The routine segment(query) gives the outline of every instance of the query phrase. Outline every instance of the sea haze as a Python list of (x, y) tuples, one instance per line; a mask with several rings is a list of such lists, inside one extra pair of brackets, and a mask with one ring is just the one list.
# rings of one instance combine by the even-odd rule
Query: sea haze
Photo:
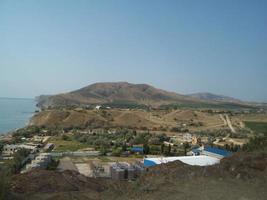
[(11, 131), (15, 130), (15, 129), (24, 127), (26, 125), (36, 109), (35, 103), (36, 105), (36, 103), (34, 99), (28, 99), (8, 98), (0, 98), (0, 134), (4, 134)]

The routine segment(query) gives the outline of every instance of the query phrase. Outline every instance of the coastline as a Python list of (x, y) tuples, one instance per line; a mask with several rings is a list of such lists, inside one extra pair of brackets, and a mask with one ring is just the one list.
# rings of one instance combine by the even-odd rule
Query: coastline
[(28, 126), (32, 117), (34, 116), (36, 108), (37, 108), (35, 104), (36, 103), (34, 99), (30, 98), (18, 98), (0, 97), (0, 136), (10, 135), (18, 129)]
[(12, 133), (18, 130), (19, 129), (29, 126), (31, 119), (34, 115), (34, 111), (32, 114), (31, 112), (31, 115), (27, 121), (24, 126), (19, 127), (12, 130), (10, 130), (6, 132), (0, 132), (0, 136), (4, 136), (5, 134), (5, 136), (10, 135), (14, 134)]

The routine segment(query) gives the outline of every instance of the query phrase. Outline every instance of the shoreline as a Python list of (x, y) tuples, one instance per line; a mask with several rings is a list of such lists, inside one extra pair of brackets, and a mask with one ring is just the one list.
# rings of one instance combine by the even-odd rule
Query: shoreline
[(34, 116), (34, 111), (27, 121), (24, 126), (13, 129), (15, 130), (10, 130), (6, 132), (0, 132), (0, 138), (2, 136), (11, 135), (16, 131), (19, 129), (24, 128), (30, 125), (31, 118)]
[(3, 106), (3, 109), (1, 109), (1, 122), (0, 137), (11, 135), (16, 131), (19, 129), (29, 126), (31, 119), (35, 114), (35, 112), (37, 109), (35, 100), (32, 98), (16, 98), (4, 97), (0, 97), (1, 106)]

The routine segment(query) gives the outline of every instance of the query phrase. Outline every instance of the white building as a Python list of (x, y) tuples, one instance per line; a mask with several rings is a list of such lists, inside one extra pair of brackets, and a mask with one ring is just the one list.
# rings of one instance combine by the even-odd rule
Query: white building
[(183, 135), (183, 141), (190, 142), (192, 141), (192, 135), (190, 133), (186, 133), (184, 134)]
[(12, 144), (10, 145), (4, 145), (2, 153), (3, 156), (11, 156), (21, 148), (19, 147), (21, 146)]
[(32, 169), (37, 168), (46, 169), (48, 166), (52, 159), (51, 155), (48, 153), (43, 153), (39, 154), (34, 160), (33, 159), (31, 163), (26, 165), (26, 171), (28, 171)]
[(98, 105), (95, 107), (97, 110), (101, 109), (102, 106)]
[(190, 156), (172, 157), (167, 157), (149, 158), (145, 158), (144, 161), (144, 166), (147, 167), (156, 166), (154, 165), (162, 164), (175, 161), (179, 161), (178, 160), (184, 163), (189, 165), (202, 166), (207, 166), (217, 164), (220, 162), (220, 159), (213, 157), (202, 155), (198, 156)]
[(47, 143), (44, 148), (45, 151), (50, 150), (52, 150), (54, 148), (54, 144), (52, 143)]

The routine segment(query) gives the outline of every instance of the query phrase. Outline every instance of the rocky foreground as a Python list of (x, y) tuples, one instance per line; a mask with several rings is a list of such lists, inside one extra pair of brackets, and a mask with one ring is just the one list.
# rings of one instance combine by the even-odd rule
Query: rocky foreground
[(229, 158), (223, 159), (220, 165), (205, 167), (197, 167), (185, 165), (179, 161), (157, 166), (149, 169), (147, 173), (139, 179), (133, 182), (122, 182), (103, 179), (98, 179), (88, 178), (74, 172), (69, 171), (61, 172), (41, 170), (32, 171), (28, 173), (16, 175), (12, 178), (10, 185), (9, 197), (6, 199), (41, 199), (58, 199), (76, 199), (80, 200), (87, 199), (195, 199), (199, 200), (218, 199), (238, 199), (242, 200), (251, 199), (263, 200), (267, 199), (266, 183), (267, 183), (267, 152), (258, 152), (256, 153), (238, 153)]

